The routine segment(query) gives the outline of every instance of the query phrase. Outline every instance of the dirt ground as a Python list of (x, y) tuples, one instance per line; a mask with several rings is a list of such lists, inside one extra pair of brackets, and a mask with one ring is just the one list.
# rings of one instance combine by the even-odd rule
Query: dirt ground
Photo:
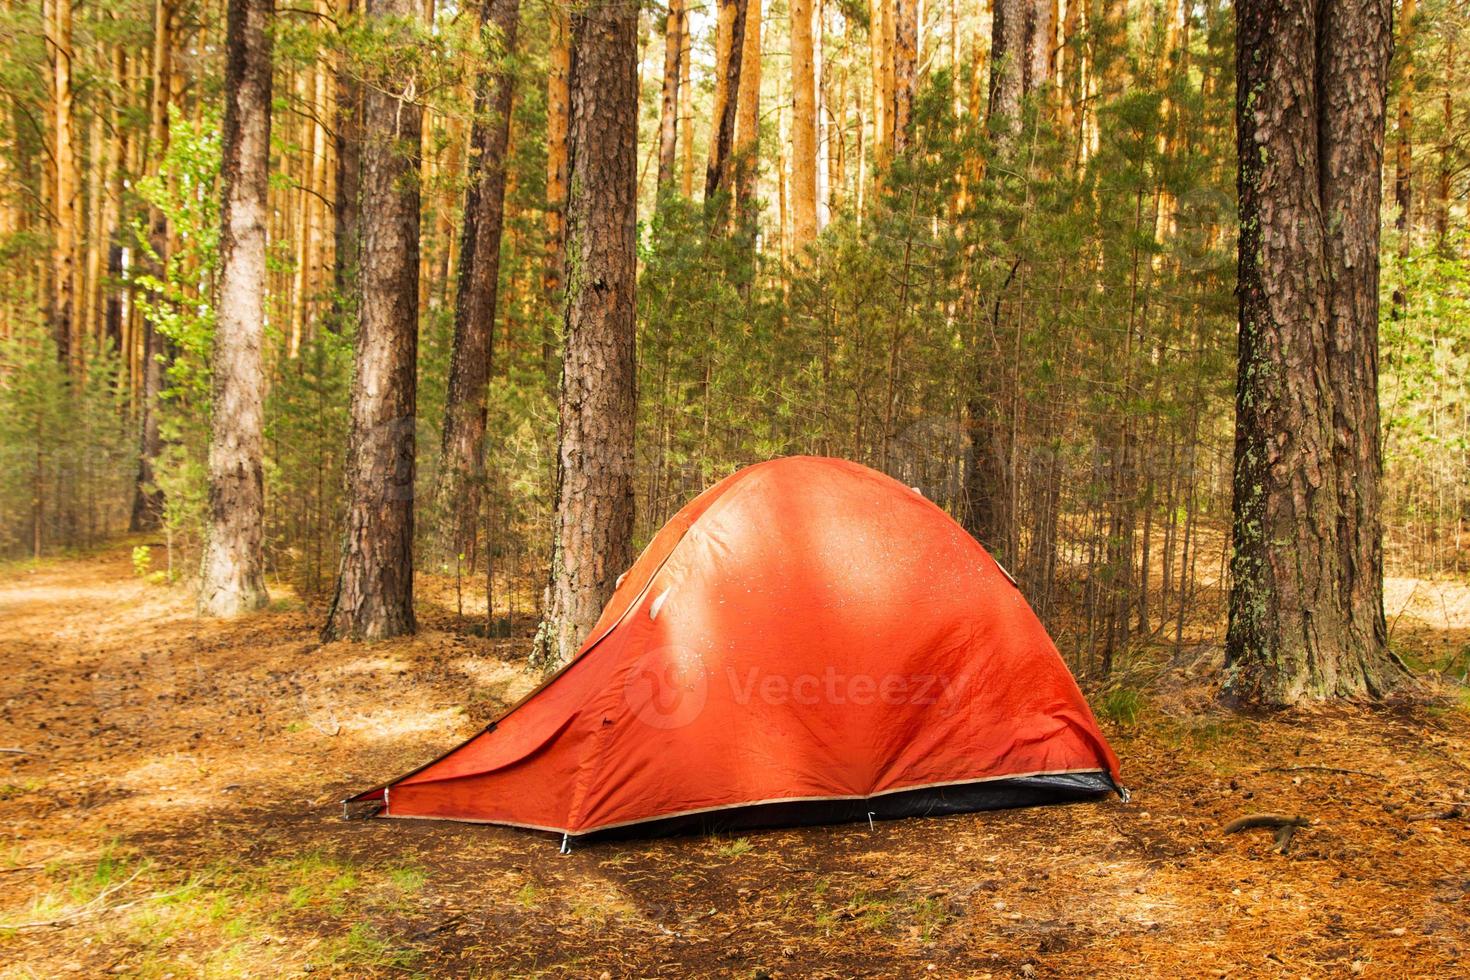
[[(451, 612), (426, 604), (424, 632), (407, 642), (320, 645), (317, 613), (287, 599), (257, 618), (226, 624), (196, 620), (186, 591), (145, 581), (122, 544), (99, 555), (0, 570), (0, 964), (0, 976), (286, 976), (964, 976), (1470, 977), (1470, 698), (1450, 687), (1377, 709), (1330, 708), (1269, 717), (1237, 717), (1211, 701), (1218, 650), (1188, 648), (1136, 698), (1112, 701), (1106, 727), (1134, 793), (1132, 801), (703, 838), (588, 844), (562, 856), (554, 838), (502, 828), (405, 821), (342, 821), (340, 798), (410, 768), (472, 733), (532, 685), (519, 663), (523, 639), (487, 641), (457, 628)], [(1388, 616), (1428, 662), (1462, 655), (1470, 641), (1470, 593), (1463, 584), (1392, 581)], [(1263, 810), (1310, 817), (1285, 856), (1266, 829), (1222, 836), (1227, 821)]]

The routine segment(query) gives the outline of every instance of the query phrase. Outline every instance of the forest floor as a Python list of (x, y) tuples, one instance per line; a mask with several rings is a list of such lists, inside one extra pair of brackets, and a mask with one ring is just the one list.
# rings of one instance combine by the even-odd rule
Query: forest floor
[[(993, 976), (1470, 977), (1470, 727), (1470, 698), (1449, 684), (1378, 709), (1336, 707), (1269, 716), (1236, 716), (1213, 703), (1219, 651), (1197, 646), (1167, 660), (1137, 698), (1114, 698), (1105, 725), (1135, 796), (1130, 806), (1116, 802), (703, 838), (586, 844), (563, 856), (552, 837), (495, 827), (407, 821), (342, 821), (339, 799), (417, 764), (473, 732), (533, 684), (520, 662), (524, 639), (487, 641), (457, 627), (453, 613), (426, 601), (419, 637), (372, 645), (317, 642), (319, 613), (287, 598), (262, 615), (230, 624), (195, 619), (187, 592), (135, 576), (126, 542), (92, 556), (0, 568), (0, 976), (265, 976)], [(1463, 654), (1470, 642), (1470, 585), (1394, 580), (1387, 603), (1397, 634), (1425, 663)], [(1276, 853), (1268, 830), (1221, 836), (1228, 820), (1262, 810), (1310, 817), (1287, 855)]]

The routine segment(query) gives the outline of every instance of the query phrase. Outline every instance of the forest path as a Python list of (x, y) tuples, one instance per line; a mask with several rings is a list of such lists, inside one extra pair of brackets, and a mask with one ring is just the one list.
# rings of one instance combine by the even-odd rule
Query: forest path
[[(500, 828), (405, 821), (342, 822), (338, 799), (416, 764), (474, 731), (533, 683), (519, 665), (525, 638), (488, 642), (457, 630), (449, 612), (429, 606), (419, 637), (374, 645), (317, 642), (318, 613), (291, 601), (238, 623), (199, 621), (184, 590), (151, 585), (133, 573), (126, 544), (99, 555), (0, 570), (0, 746), (25, 752), (0, 754), (0, 976), (104, 975), (555, 975), (985, 976), (1286, 975), (1442, 976), (1470, 974), (1470, 819), (1414, 819), (1470, 797), (1470, 701), (1239, 717), (1209, 706), (1206, 684), (1157, 692), (1136, 725), (1107, 725), (1135, 801), (1083, 805), (706, 838), (590, 844), (562, 857), (549, 837)], [(1288, 856), (1273, 853), (1267, 831), (1221, 837), (1226, 821), (1259, 810), (1311, 816)], [(1463, 591), (1442, 602), (1410, 597), (1398, 628), (1464, 644), (1459, 617), (1434, 621)]]

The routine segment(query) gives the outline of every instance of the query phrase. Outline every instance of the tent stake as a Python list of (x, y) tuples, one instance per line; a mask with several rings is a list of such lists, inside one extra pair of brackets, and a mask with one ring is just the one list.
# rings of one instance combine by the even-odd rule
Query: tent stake
[(871, 831), (875, 830), (874, 819), (874, 812), (869, 810), (867, 814), (869, 826)]
[(559, 853), (564, 854), (571, 854), (571, 849), (569, 835), (570, 834), (564, 833)]

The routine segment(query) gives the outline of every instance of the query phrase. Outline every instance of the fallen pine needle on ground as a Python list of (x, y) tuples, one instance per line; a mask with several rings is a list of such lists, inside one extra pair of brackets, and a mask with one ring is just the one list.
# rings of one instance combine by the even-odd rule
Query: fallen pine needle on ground
[[(1444, 977), (1470, 975), (1470, 793), (1461, 760), (1470, 759), (1470, 701), (1459, 695), (1272, 715), (1235, 715), (1214, 705), (1211, 681), (1164, 670), (1127, 700), (1128, 712), (1103, 719), (1134, 800), (701, 838), (580, 844), (563, 857), (553, 837), (482, 825), (341, 819), (340, 799), (432, 757), (478, 729), (535, 684), (522, 665), (526, 636), (486, 640), (459, 625), (450, 602), (426, 605), (420, 636), (381, 644), (319, 644), (319, 613), (280, 591), (273, 611), (226, 624), (195, 619), (188, 592), (139, 579), (120, 547), (100, 555), (1, 570), (0, 741), (16, 749), (0, 756), (0, 976), (832, 976), (1314, 976)], [(1221, 834), (1228, 823), (1268, 818), (1266, 829), (1295, 831), (1285, 855), (1262, 833)], [(1398, 635), (1430, 630), (1407, 612)]]

